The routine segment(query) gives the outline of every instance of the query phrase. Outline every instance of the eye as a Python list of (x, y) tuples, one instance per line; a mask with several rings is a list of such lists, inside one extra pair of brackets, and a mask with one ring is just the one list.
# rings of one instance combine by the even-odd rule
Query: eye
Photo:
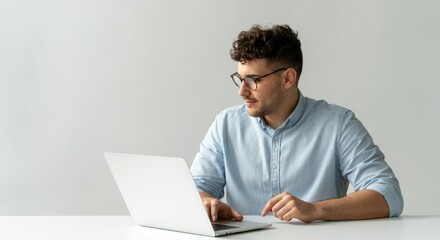
[(253, 80), (258, 80), (259, 78), (259, 76), (255, 75), (249, 75), (247, 76), (246, 77)]
[(260, 80), (255, 77), (250, 76), (246, 76), (245, 79), (245, 80), (250, 81), (258, 81)]

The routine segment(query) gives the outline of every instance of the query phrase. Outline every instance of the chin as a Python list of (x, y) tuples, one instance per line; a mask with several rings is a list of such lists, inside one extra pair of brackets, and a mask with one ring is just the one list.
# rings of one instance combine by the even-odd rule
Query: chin
[(253, 111), (249, 109), (248, 110), (248, 115), (252, 117), (260, 117), (260, 115), (258, 111)]

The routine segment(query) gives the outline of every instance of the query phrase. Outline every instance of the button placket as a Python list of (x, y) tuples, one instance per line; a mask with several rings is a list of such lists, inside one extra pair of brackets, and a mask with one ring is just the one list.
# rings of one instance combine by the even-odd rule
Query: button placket
[(280, 136), (275, 133), (272, 139), (272, 151), (271, 155), (272, 175), (271, 173), (272, 179), (272, 197), (276, 196), (281, 193), (280, 192), (279, 186), (280, 186), (279, 166), (280, 146)]

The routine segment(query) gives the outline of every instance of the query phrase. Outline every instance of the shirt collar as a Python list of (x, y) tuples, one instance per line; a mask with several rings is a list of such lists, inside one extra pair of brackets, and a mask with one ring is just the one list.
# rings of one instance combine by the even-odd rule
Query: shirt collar
[(304, 112), (305, 108), (305, 98), (301, 92), (302, 91), (298, 90), (299, 94), (299, 98), (298, 103), (295, 109), (290, 115), (286, 121), (285, 121), (281, 127), (291, 128), (292, 127), (297, 123), (302, 116)]

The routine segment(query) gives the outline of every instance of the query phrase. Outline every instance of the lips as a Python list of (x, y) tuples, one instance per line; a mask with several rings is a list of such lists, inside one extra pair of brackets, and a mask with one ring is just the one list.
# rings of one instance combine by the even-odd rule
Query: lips
[(251, 106), (257, 102), (257, 100), (253, 99), (249, 99), (245, 98), (244, 101), (245, 99), (245, 103), (248, 107)]

